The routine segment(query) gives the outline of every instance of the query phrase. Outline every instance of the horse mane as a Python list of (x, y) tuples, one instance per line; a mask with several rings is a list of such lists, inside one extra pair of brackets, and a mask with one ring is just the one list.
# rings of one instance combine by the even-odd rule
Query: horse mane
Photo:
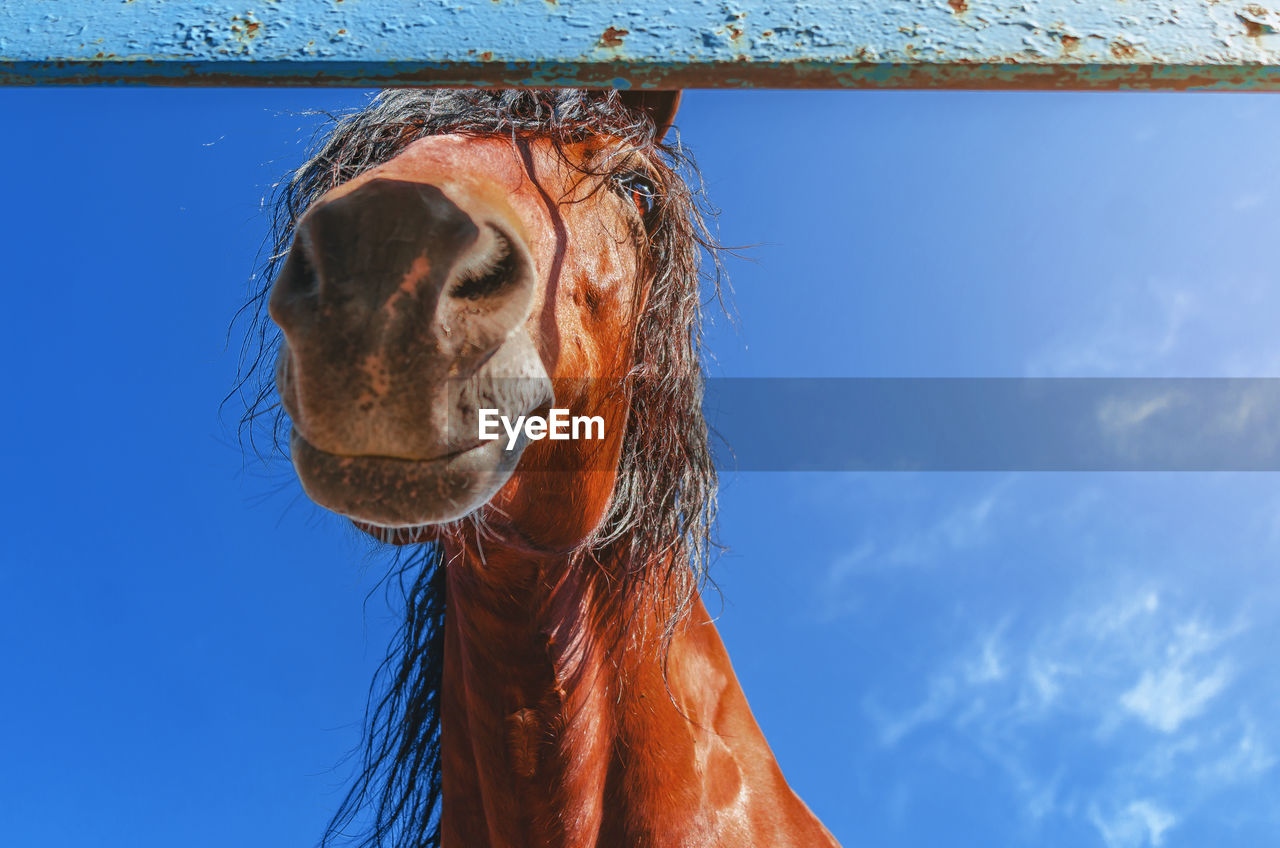
[[(624, 600), (629, 625), (645, 617), (637, 612), (643, 600), (658, 617), (664, 655), (677, 628), (704, 585), (714, 540), (718, 480), (703, 416), (702, 283), (720, 295), (720, 248), (705, 221), (716, 212), (706, 204), (697, 164), (679, 142), (654, 141), (652, 120), (626, 107), (616, 92), (565, 90), (490, 90), (398, 89), (381, 92), (364, 108), (339, 117), (328, 113), (307, 161), (274, 189), (272, 227), (251, 298), (236, 316), (248, 318), (237, 391), (246, 403), (239, 436), (257, 452), (256, 434), (267, 431), (273, 454), (287, 454), (287, 423), (275, 393), (271, 367), (281, 338), (266, 314), (266, 304), (302, 214), (325, 192), (396, 156), (417, 138), (446, 133), (550, 139), (567, 163), (566, 145), (604, 134), (617, 143), (616, 153), (573, 166), (605, 179), (634, 166), (627, 153), (645, 153), (658, 194), (645, 223), (651, 286), (635, 327), (630, 408), (613, 498), (602, 525), (574, 556), (628, 565), (613, 577), (610, 595)], [(404, 597), (405, 617), (370, 688), (358, 775), (321, 838), (321, 847), (349, 840), (360, 846), (439, 846), (441, 793), (440, 718), (446, 597), (444, 551), (439, 544), (400, 547), (388, 578)], [(485, 533), (482, 515), (463, 518), (459, 529)], [(710, 255), (710, 272), (703, 273), (702, 253)]]

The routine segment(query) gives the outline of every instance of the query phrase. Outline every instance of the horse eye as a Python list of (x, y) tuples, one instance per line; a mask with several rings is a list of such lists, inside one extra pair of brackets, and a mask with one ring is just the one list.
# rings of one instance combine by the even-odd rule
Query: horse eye
[(632, 201), (642, 216), (647, 216), (655, 204), (657, 193), (656, 188), (651, 180), (640, 172), (632, 171), (617, 176), (614, 180), (614, 184), (621, 195)]

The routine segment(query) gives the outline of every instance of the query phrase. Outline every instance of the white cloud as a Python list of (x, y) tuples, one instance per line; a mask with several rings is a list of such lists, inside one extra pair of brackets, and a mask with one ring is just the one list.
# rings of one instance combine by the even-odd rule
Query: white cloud
[[(1212, 623), (1178, 597), (1150, 586), (1130, 585), (1102, 601), (1067, 600), (1058, 613), (1023, 620), (1009, 617), (986, 629), (932, 670), (920, 701), (894, 712), (883, 709), (884, 698), (867, 698), (865, 711), (877, 726), (880, 744), (902, 756), (935, 754), (946, 768), (958, 749), (996, 769), (1020, 805), (1027, 826), (1053, 827), (1050, 818), (1078, 818), (1093, 825), (1108, 848), (1161, 847), (1169, 831), (1215, 793), (1261, 780), (1278, 762), (1267, 736), (1273, 730), (1245, 721), (1236, 687), (1242, 666), (1233, 653), (1237, 637), (1248, 629), (1241, 619), (1229, 627)], [(1147, 732), (1117, 732), (1135, 722)]]
[(1165, 643), (1161, 655), (1141, 666), (1139, 679), (1118, 697), (1122, 708), (1154, 729), (1167, 734), (1176, 732), (1184, 723), (1201, 715), (1212, 700), (1222, 693), (1231, 681), (1233, 674), (1230, 662), (1224, 658), (1206, 658), (1239, 629), (1216, 631), (1194, 617), (1165, 629), (1163, 637)]
[(1197, 779), (1203, 783), (1218, 785), (1237, 784), (1256, 779), (1268, 772), (1277, 764), (1277, 758), (1269, 746), (1259, 738), (1257, 729), (1252, 722), (1246, 719), (1238, 740), (1217, 759), (1203, 763), (1197, 770)]
[(1186, 721), (1202, 714), (1209, 702), (1222, 692), (1230, 680), (1230, 671), (1225, 663), (1219, 663), (1207, 674), (1199, 675), (1177, 663), (1152, 671), (1144, 671), (1138, 683), (1121, 695), (1120, 702), (1124, 708), (1152, 727), (1164, 733), (1175, 733)]
[(1131, 802), (1122, 809), (1109, 816), (1102, 815), (1096, 805), (1090, 809), (1090, 818), (1108, 848), (1143, 848), (1148, 845), (1157, 848), (1163, 844), (1164, 834), (1179, 822), (1176, 816), (1152, 800), (1142, 799)]
[(1063, 692), (1062, 678), (1066, 669), (1063, 664), (1055, 660), (1035, 656), (1027, 658), (1026, 672), (1030, 690), (1034, 695), (1033, 703), (1034, 709), (1043, 710), (1049, 708)]
[(1165, 365), (1182, 344), (1182, 333), (1190, 318), (1196, 315), (1199, 306), (1190, 290), (1165, 282), (1152, 281), (1143, 286), (1132, 286), (1118, 290), (1109, 301), (1106, 313), (1095, 317), (1090, 326), (1095, 327), (1085, 335), (1061, 339), (1030, 359), (1027, 370), (1029, 376), (1142, 376)]
[(925, 700), (916, 706), (897, 715), (890, 715), (868, 699), (865, 709), (880, 726), (879, 738), (882, 745), (886, 747), (893, 747), (918, 728), (942, 719), (950, 710), (954, 702), (956, 692), (955, 681), (949, 677), (938, 677), (931, 682), (929, 693)]
[[(1004, 680), (1008, 673), (1003, 661), (1002, 635), (1010, 622), (1006, 621), (998, 625), (943, 672), (930, 679), (927, 697), (916, 706), (891, 715), (871, 701), (866, 702), (866, 710), (880, 726), (880, 742), (886, 747), (893, 747), (920, 727), (949, 718), (963, 724), (967, 715), (973, 715), (972, 704), (966, 701), (976, 688), (996, 684)], [(969, 707), (968, 712), (957, 712), (957, 708), (967, 702)]]
[(865, 541), (859, 546), (836, 559), (829, 568), (827, 574), (827, 589), (836, 588), (864, 568), (865, 564), (871, 561), (876, 549), (870, 541)]
[(1124, 435), (1146, 423), (1149, 419), (1185, 401), (1179, 392), (1166, 391), (1159, 394), (1146, 396), (1116, 396), (1104, 398), (1100, 403), (1095, 414), (1099, 425), (1102, 430), (1113, 435)]
[(999, 498), (999, 493), (1005, 484), (1001, 484), (991, 491), (969, 502), (961, 504), (945, 515), (931, 527), (900, 540), (888, 551), (887, 560), (896, 563), (933, 563), (942, 553), (976, 547), (989, 537), (989, 523)]
[(987, 543), (991, 537), (1004, 490), (1014, 478), (1008, 474), (992, 487), (947, 509), (931, 523), (908, 530), (869, 528), (856, 545), (830, 562), (816, 594), (816, 616), (823, 621), (832, 621), (857, 612), (865, 601), (856, 593), (859, 578), (903, 567), (931, 567), (952, 561), (957, 553), (978, 548)]
[(1272, 278), (1265, 270), (1242, 274), (1238, 269), (1232, 275), (1214, 274), (1210, 288), (1200, 279), (1116, 280), (1108, 287), (1107, 297), (1097, 299), (1097, 307), (1062, 326), (1061, 333), (1027, 358), (1025, 375), (1035, 377), (1251, 376), (1266, 377), (1276, 374), (1280, 361), (1270, 317), (1276, 312), (1277, 295)]
[(1160, 464), (1198, 464), (1213, 456), (1230, 466), (1237, 464), (1265, 469), (1274, 459), (1280, 439), (1275, 423), (1280, 413), (1280, 390), (1273, 381), (1256, 380), (1238, 383), (1208, 383), (1193, 389), (1182, 383), (1176, 388), (1130, 381), (1118, 381), (1094, 404), (1093, 417), (1102, 443), (1119, 456), (1142, 463), (1154, 460)]
[(1010, 475), (982, 494), (959, 503), (925, 526), (912, 528), (909, 532), (886, 534), (886, 538), (864, 538), (852, 549), (835, 559), (828, 568), (823, 586), (824, 604), (830, 605), (829, 593), (838, 590), (859, 575), (901, 565), (932, 565), (944, 561), (947, 555), (980, 546), (989, 539), (991, 523), (1003, 491), (1013, 479)]
[(1147, 626), (1147, 620), (1161, 609), (1160, 593), (1156, 589), (1144, 588), (1139, 590), (1125, 593), (1095, 608), (1085, 610), (1083, 616), (1078, 614), (1071, 617), (1058, 628), (1056, 641), (1090, 640), (1105, 641), (1125, 633), (1131, 629), (1144, 630)]
[(1000, 644), (1000, 634), (996, 632), (983, 641), (979, 655), (967, 664), (965, 676), (969, 684), (981, 684), (1001, 681), (1005, 678), (1007, 671), (1002, 661), (1002, 650)]

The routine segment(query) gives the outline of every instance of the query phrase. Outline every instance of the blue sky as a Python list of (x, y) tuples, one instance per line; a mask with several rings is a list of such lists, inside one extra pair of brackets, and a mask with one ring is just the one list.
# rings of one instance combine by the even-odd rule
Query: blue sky
[[(5, 480), (0, 586), (0, 718), (5, 733), (0, 782), (6, 844), (29, 846), (310, 845), (341, 796), (343, 755), (357, 740), (365, 689), (395, 622), (379, 597), (364, 603), (387, 559), (342, 523), (304, 501), (286, 468), (244, 462), (217, 404), (232, 384), (236, 358), (225, 337), (266, 225), (258, 204), (273, 180), (298, 161), (315, 120), (299, 112), (358, 104), (360, 91), (0, 90), (7, 188), (4, 212), (6, 413), (0, 421)], [(721, 535), (731, 548), (713, 571), (724, 599), (709, 598), (749, 699), (791, 783), (846, 845), (1249, 846), (1272, 844), (1280, 830), (1280, 669), (1280, 483), (1270, 474), (752, 474), (724, 480)], [(1280, 221), (1280, 101), (1264, 95), (689, 92), (678, 124), (704, 169), (726, 243), (756, 245), (730, 266), (740, 327), (718, 318), (709, 327), (716, 376), (1280, 376), (1274, 236)]]

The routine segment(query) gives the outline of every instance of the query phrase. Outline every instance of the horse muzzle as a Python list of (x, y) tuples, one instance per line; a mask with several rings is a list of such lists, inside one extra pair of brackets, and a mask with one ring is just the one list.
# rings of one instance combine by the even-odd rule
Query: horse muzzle
[(478, 409), (494, 407), (506, 415), (521, 415), (553, 402), (552, 386), (526, 326), (535, 295), (534, 264), (514, 212), (498, 196), (470, 197), (458, 203), (435, 185), (379, 177), (317, 202), (297, 225), (295, 240), (270, 296), (269, 312), (284, 334), (275, 373), (281, 401), (292, 422), (291, 456), (306, 493), (319, 504), (361, 522), (387, 527), (421, 526), (454, 520), (484, 504), (510, 478), (525, 446), (478, 440)]

